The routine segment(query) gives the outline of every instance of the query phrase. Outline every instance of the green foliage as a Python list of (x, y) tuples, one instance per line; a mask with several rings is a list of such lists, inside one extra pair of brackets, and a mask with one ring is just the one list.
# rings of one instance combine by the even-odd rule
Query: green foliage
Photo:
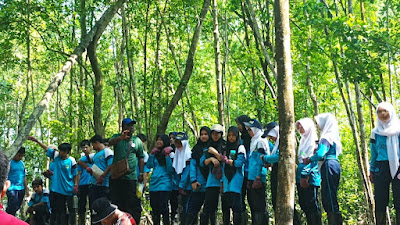
[[(400, 81), (398, 77), (400, 38), (400, 19), (399, 1), (365, 1), (364, 21), (361, 20), (361, 11), (359, 5), (354, 5), (354, 14), (348, 15), (348, 6), (334, 1), (327, 1), (328, 7), (322, 1), (290, 1), (291, 37), (295, 120), (313, 116), (314, 110), (307, 79), (311, 80), (318, 103), (320, 112), (333, 112), (339, 119), (344, 152), (340, 159), (342, 166), (342, 176), (339, 197), (346, 224), (362, 223), (366, 217), (367, 209), (355, 153), (355, 147), (345, 108), (339, 92), (335, 71), (335, 65), (343, 86), (345, 82), (349, 82), (353, 107), (355, 106), (353, 82), (358, 82), (363, 92), (362, 106), (367, 126), (367, 134), (372, 127), (368, 100), (372, 92), (387, 99), (399, 97)], [(181, 80), (178, 70), (183, 73), (192, 37), (197, 23), (202, 1), (159, 1), (142, 0), (126, 2), (125, 9), (129, 32), (128, 48), (124, 50), (122, 71), (117, 71), (115, 65), (120, 60), (123, 37), (122, 13), (116, 15), (100, 39), (97, 48), (97, 56), (104, 75), (102, 113), (107, 137), (120, 131), (120, 120), (125, 117), (134, 117), (138, 122), (137, 131), (147, 134), (151, 145), (162, 115)], [(81, 20), (80, 1), (57, 1), (53, 0), (31, 1), (29, 7), (26, 1), (16, 0), (12, 1), (0, 1), (0, 126), (0, 148), (7, 149), (43, 95), (50, 80), (63, 64), (66, 58), (81, 40)], [(224, 68), (224, 89), (226, 120), (227, 125), (235, 125), (234, 118), (243, 114), (258, 118), (264, 123), (278, 119), (277, 99), (273, 97), (265, 80), (268, 75), (271, 80), (271, 86), (277, 95), (276, 81), (269, 69), (265, 73), (261, 63), (265, 61), (259, 45), (255, 40), (252, 28), (245, 21), (250, 20), (242, 9), (242, 0), (218, 1), (221, 58)], [(79, 157), (78, 142), (94, 135), (93, 112), (94, 75), (85, 52), (80, 62), (64, 80), (51, 101), (49, 107), (32, 130), (32, 134), (47, 144), (59, 144), (67, 141), (73, 144), (72, 156)], [(188, 131), (192, 145), (196, 141), (187, 123), (210, 126), (218, 121), (214, 52), (213, 21), (210, 12), (205, 20), (195, 58), (193, 73), (185, 92), (169, 121), (167, 131)], [(262, 39), (272, 60), (275, 52), (273, 1), (252, 1)], [(28, 148), (26, 162), (29, 179), (39, 176), (46, 167), (46, 161), (42, 150), (26, 142)], [(86, 1), (86, 26), (88, 32), (110, 3), (110, 1)], [(128, 50), (132, 61), (138, 99), (138, 109), (133, 106), (133, 81), (128, 71), (126, 50)], [(30, 56), (31, 71), (28, 71), (28, 40)], [(164, 20), (172, 47), (168, 43), (167, 32), (162, 24)], [(176, 59), (172, 56), (171, 47), (175, 51)], [(118, 101), (118, 90), (122, 99)], [(346, 98), (350, 95), (344, 89)]]

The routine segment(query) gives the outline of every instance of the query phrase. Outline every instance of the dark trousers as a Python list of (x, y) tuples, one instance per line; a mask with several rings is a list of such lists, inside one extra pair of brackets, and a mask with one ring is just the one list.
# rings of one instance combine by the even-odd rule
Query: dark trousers
[[(89, 205), (91, 209), (93, 202), (97, 199), (104, 197), (105, 197), (108, 199), (110, 199), (109, 187), (103, 186), (94, 185), (90, 185), (89, 190)], [(98, 224), (102, 224), (100, 223), (95, 223)]]
[(334, 212), (339, 212), (339, 206), (337, 200), (337, 195), (340, 178), (341, 170), (339, 162), (336, 160), (331, 160), (327, 159), (321, 168), (321, 185), (322, 203), (324, 208), (327, 213)]
[(51, 219), (51, 224), (58, 225), (65, 225), (69, 224), (71, 225), (75, 225), (75, 210), (73, 206), (73, 195), (69, 196), (54, 192), (50, 192), (50, 205), (52, 210)]
[(136, 180), (116, 179), (110, 179), (110, 186), (111, 200), (114, 204), (118, 206), (120, 210), (128, 213), (132, 215), (136, 222), (136, 224), (140, 224), (141, 210), (141, 203), (140, 199), (136, 196)]
[(374, 172), (373, 178), (374, 182), (375, 207), (376, 212), (386, 212), (386, 207), (388, 206), (389, 198), (389, 192), (390, 184), (392, 184), (393, 200), (394, 206), (396, 210), (396, 214), (400, 214), (400, 181), (397, 176), (400, 172), (399, 170), (393, 180), (390, 173), (389, 161), (377, 161), (375, 166), (378, 172)]
[(274, 163), (272, 166), (271, 177), (270, 175), (271, 189), (271, 197), (273, 209), (275, 212), (276, 208), (277, 191), (278, 175), (278, 163)]
[(227, 193), (223, 193), (221, 197), (222, 207), (222, 212), (225, 213), (225, 212), (230, 213), (230, 209), (232, 209), (232, 211), (236, 213), (240, 213), (243, 211), (242, 206), (241, 198), (241, 194), (232, 192), (225, 192)]
[(89, 195), (89, 185), (81, 185), (79, 186), (78, 201), (78, 214), (81, 215), (86, 213), (86, 208), (87, 202)]
[(169, 202), (171, 209), (171, 219), (174, 219), (175, 215), (177, 215), (178, 207), (179, 200), (178, 202), (179, 191), (177, 190), (173, 190), (170, 195)]
[(33, 207), (32, 208), (33, 211), (32, 212), (27, 220), (27, 221), (29, 224), (42, 225), (48, 225), (50, 214), (47, 204), (40, 204), (40, 205)]
[(259, 189), (255, 189), (251, 188), (253, 181), (248, 181), (250, 186), (250, 189), (247, 190), (247, 198), (250, 209), (252, 214), (255, 213), (264, 213), (266, 209), (266, 197), (265, 193), (266, 187), (265, 189), (265, 184), (260, 188)]
[(320, 208), (318, 201), (318, 191), (319, 187), (318, 187), (311, 185), (307, 188), (302, 188), (299, 183), (298, 185), (297, 183), (297, 187), (298, 195), (299, 205), (306, 215), (310, 215), (316, 213), (320, 214), (321, 213)]
[(247, 184), (248, 178), (247, 180), (247, 176), (245, 173), (245, 175), (242, 186), (241, 195), (242, 203), (242, 207), (243, 213), (246, 209), (246, 205), (245, 201), (247, 192)]
[(170, 198), (171, 192), (163, 191), (158, 191), (156, 192), (150, 192), (150, 205), (152, 208), (152, 214), (153, 220), (155, 224), (159, 224), (161, 214), (163, 217), (163, 221), (169, 221), (169, 213), (168, 202)]
[(109, 199), (110, 198), (110, 194), (109, 187), (103, 186), (94, 185), (90, 185), (89, 190), (89, 202), (90, 208), (94, 201), (99, 198), (105, 197)]
[(6, 192), (7, 198), (8, 199), (6, 211), (7, 213), (13, 215), (14, 217), (16, 213), (20, 208), (25, 194), (25, 190), (12, 190)]
[(190, 196), (192, 192), (191, 190), (185, 190), (186, 195), (181, 195), (181, 197), (179, 203), (180, 204), (182, 208), (182, 212), (185, 213), (187, 212), (188, 206), (188, 201)]
[(200, 211), (202, 206), (203, 206), (205, 199), (205, 192), (192, 192), (190, 196), (189, 197), (187, 205), (187, 213), (197, 215)]
[(217, 211), (218, 205), (219, 196), (220, 192), (220, 188), (218, 187), (209, 187), (207, 188), (206, 189), (205, 196), (205, 200), (203, 210), (204, 213), (214, 213)]

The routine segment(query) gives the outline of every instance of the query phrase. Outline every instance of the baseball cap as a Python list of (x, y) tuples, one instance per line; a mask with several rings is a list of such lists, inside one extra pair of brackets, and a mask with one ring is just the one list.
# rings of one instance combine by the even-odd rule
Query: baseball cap
[(122, 121), (122, 125), (126, 125), (131, 124), (131, 123), (136, 124), (136, 121), (135, 121), (128, 117), (128, 118), (123, 119)]
[(98, 223), (105, 219), (112, 214), (113, 214), (118, 207), (115, 205), (111, 204), (109, 200), (107, 198), (103, 197), (98, 199), (93, 202), (92, 211), (92, 222), (93, 224)]
[(265, 125), (264, 128), (264, 134), (262, 135), (262, 139), (263, 138), (267, 137), (269, 132), (274, 128), (279, 125), (278, 124), (278, 123), (274, 121), (275, 122), (271, 122)]
[(224, 129), (223, 129), (222, 125), (218, 124), (214, 124), (211, 129), (211, 131), (215, 131), (221, 133), (223, 133)]
[(179, 140), (188, 140), (188, 135), (184, 132), (178, 132), (176, 136), (176, 139)]
[(262, 129), (262, 126), (260, 122), (256, 119), (252, 119), (248, 122), (244, 122), (244, 125), (247, 127), (255, 127), (259, 129)]

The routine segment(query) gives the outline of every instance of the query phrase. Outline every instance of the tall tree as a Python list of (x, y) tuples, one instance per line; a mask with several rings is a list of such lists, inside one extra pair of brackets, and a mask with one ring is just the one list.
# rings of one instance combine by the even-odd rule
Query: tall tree
[(296, 144), (294, 122), (294, 103), (292, 73), (290, 38), (289, 9), (289, 0), (275, 0), (274, 5), (276, 40), (276, 55), (275, 59), (277, 63), (277, 76), (278, 98), (279, 118), (280, 128), (279, 157), (278, 180), (278, 190), (280, 190), (277, 194), (276, 225), (284, 225), (293, 224), (295, 189), (295, 181), (296, 151), (295, 153)]
[(210, 0), (204, 0), (202, 8), (200, 13), (199, 20), (194, 32), (186, 62), (185, 72), (184, 73), (176, 90), (176, 91), (163, 114), (161, 121), (157, 128), (157, 133), (165, 133), (168, 123), (172, 113), (178, 102), (181, 98), (183, 93), (186, 88), (193, 71), (194, 63), (194, 58), (196, 51), (203, 24), (211, 3)]
[(38, 104), (34, 109), (24, 126), (17, 135), (15, 140), (6, 153), (7, 156), (10, 157), (14, 156), (25, 140), (27, 136), (45, 109), (49, 106), (49, 102), (63, 80), (65, 76), (71, 69), (76, 62), (79, 55), (81, 55), (88, 46), (91, 41), (95, 38), (95, 35), (103, 32), (115, 14), (126, 0), (119, 0), (107, 9), (103, 14), (101, 18), (97, 21), (95, 25), (82, 42), (76, 47), (71, 55), (63, 66), (61, 70), (54, 76), (48, 87), (41, 100)]
[(221, 70), (221, 56), (219, 40), (219, 35), (218, 14), (218, 4), (217, 0), (211, 0), (213, 1), (212, 10), (213, 20), (213, 24), (214, 32), (213, 30), (214, 38), (214, 42), (215, 64), (215, 70), (217, 89), (218, 114), (219, 113), (218, 121), (224, 128), (225, 126), (225, 114), (224, 105), (223, 82)]

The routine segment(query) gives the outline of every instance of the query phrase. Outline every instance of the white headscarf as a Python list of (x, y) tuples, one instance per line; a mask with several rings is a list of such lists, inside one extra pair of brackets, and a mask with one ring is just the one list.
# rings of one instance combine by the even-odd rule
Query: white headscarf
[(253, 151), (257, 151), (258, 150), (257, 147), (257, 143), (263, 138), (261, 137), (263, 134), (263, 130), (255, 127), (251, 127), (252, 132), (253, 130), (254, 135), (251, 139), (250, 146), (250, 150), (249, 157), (250, 157)]
[(322, 131), (321, 133), (320, 140), (324, 139), (327, 140), (330, 145), (336, 144), (336, 156), (339, 156), (342, 152), (342, 146), (340, 137), (339, 132), (338, 123), (334, 115), (330, 113), (323, 113), (316, 116), (315, 115), (315, 119)]
[(398, 136), (400, 132), (400, 123), (398, 118), (395, 112), (393, 105), (387, 102), (381, 102), (377, 107), (377, 114), (379, 108), (386, 109), (389, 113), (390, 117), (387, 122), (381, 121), (377, 115), (377, 125), (371, 132), (371, 139), (375, 139), (375, 133), (382, 136), (386, 136), (387, 153), (389, 162), (390, 170), (392, 178), (394, 178), (396, 174), (399, 167), (399, 155), (398, 157), (399, 145)]
[(299, 163), (303, 163), (303, 159), (312, 156), (315, 148), (316, 146), (316, 141), (318, 141), (318, 137), (314, 123), (312, 119), (310, 118), (303, 118), (296, 122), (296, 126), (299, 122), (303, 128), (304, 130), (304, 134), (300, 133), (301, 137), (298, 148), (298, 157)]
[(173, 161), (172, 165), (175, 170), (177, 174), (181, 174), (183, 170), (186, 166), (186, 160), (187, 162), (190, 158), (191, 160), (191, 149), (188, 140), (181, 140), (182, 144), (182, 148), (180, 149), (176, 148), (175, 151), (174, 158), (173, 156)]
[(279, 131), (279, 126), (275, 126), (274, 128), (269, 131), (267, 135), (270, 136), (275, 137), (276, 139), (275, 144), (274, 142), (274, 147), (271, 153), (271, 155), (277, 154), (276, 153), (279, 147), (279, 142), (280, 138)]

